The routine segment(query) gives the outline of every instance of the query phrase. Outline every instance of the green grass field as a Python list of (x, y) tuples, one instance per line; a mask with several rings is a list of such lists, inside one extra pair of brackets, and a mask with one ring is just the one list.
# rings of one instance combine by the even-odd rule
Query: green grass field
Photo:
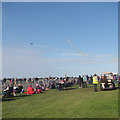
[(13, 98), (6, 99), (6, 100), (2, 102), (2, 117), (5, 118), (118, 118), (118, 88), (117, 90), (107, 91), (102, 91), (94, 92), (93, 87), (87, 88), (78, 88), (78, 85), (72, 87), (73, 89), (61, 91), (53, 90), (46, 91), (43, 93), (39, 94), (35, 94), (31, 96), (20, 96)]

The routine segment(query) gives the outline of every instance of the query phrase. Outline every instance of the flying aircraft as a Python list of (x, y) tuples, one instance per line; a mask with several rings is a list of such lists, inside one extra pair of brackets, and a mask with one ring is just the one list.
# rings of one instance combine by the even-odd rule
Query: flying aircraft
[(33, 43), (31, 43), (29, 44), (33, 45)]

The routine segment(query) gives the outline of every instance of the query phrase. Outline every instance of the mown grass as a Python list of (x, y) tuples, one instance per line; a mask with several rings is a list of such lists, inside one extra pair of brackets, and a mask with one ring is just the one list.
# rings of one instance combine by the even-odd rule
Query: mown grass
[[(14, 98), (10, 99), (6, 99), (8, 100), (2, 102), (2, 117), (5, 118), (118, 118), (118, 90), (106, 91), (102, 91), (94, 92), (93, 87), (87, 88), (78, 88), (78, 86), (73, 86), (74, 89), (62, 91), (52, 90), (46, 91), (43, 93), (39, 94), (35, 94), (31, 96), (21, 96)], [(6, 101), (9, 100), (11, 101)]]

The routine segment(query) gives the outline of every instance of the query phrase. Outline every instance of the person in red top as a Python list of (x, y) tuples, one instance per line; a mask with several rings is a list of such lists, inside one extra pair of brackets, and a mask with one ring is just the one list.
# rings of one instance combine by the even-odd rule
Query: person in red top
[(61, 80), (61, 82), (64, 82), (64, 80)]
[(100, 78), (101, 77), (97, 76), (99, 82), (100, 79)]
[(31, 94), (31, 95), (35, 93), (33, 88), (32, 88), (30, 84), (27, 90), (27, 94)]

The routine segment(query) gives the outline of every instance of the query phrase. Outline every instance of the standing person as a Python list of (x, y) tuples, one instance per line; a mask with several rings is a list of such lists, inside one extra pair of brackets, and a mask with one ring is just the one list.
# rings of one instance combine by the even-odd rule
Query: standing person
[(96, 74), (95, 73), (93, 79), (94, 91), (97, 92), (97, 90), (98, 78)]
[(118, 80), (118, 86), (120, 90), (120, 75), (119, 73)]
[(85, 75), (83, 75), (83, 88), (85, 88), (85, 85), (87, 89), (87, 79)]
[(100, 81), (100, 77), (98, 76), (97, 75), (98, 81)]
[(80, 75), (79, 76), (78, 81), (79, 85), (79, 88), (82, 88), (82, 79)]
[(14, 76), (11, 80), (11, 85), (14, 86), (14, 79), (15, 81)]
[(73, 80), (73, 86), (75, 84), (75, 80)]
[(86, 83), (88, 86), (89, 82), (89, 77), (90, 76), (86, 75), (87, 82)]
[(90, 84), (94, 83), (93, 82), (93, 76), (91, 74), (90, 80)]
[(118, 76), (114, 75), (114, 80), (116, 86), (117, 84), (117, 77)]

